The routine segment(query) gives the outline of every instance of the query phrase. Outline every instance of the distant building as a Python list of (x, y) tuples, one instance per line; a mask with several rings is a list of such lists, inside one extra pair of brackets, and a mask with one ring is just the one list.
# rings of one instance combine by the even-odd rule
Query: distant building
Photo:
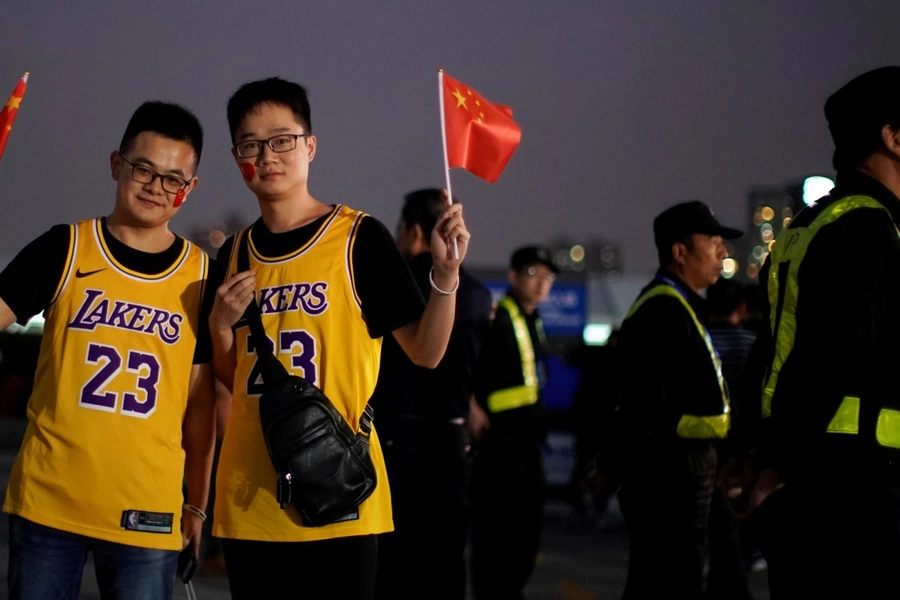
[(748, 195), (748, 216), (745, 236), (738, 241), (737, 262), (737, 273), (742, 280), (755, 281), (764, 262), (772, 248), (778, 235), (805, 206), (813, 204), (821, 197), (828, 194), (834, 186), (833, 179), (819, 175), (810, 175), (784, 187), (756, 187), (751, 189)]

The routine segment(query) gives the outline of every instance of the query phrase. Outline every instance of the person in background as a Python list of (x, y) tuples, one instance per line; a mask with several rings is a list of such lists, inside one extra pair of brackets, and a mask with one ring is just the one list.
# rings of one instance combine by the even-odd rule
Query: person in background
[(599, 452), (595, 469), (587, 478), (588, 489), (614, 489), (620, 485), (619, 502), (631, 539), (625, 599), (674, 597), (698, 599), (702, 597), (707, 527), (717, 468), (716, 445), (727, 436), (730, 423), (729, 396), (718, 355), (706, 327), (708, 310), (700, 292), (716, 283), (722, 271), (726, 252), (723, 239), (740, 237), (741, 231), (722, 226), (708, 206), (697, 200), (671, 206), (656, 217), (653, 226), (660, 267), (627, 314), (621, 326), (617, 348), (620, 372), (618, 405), (605, 450)]
[(851, 80), (828, 98), (823, 109), (835, 146), (833, 164), (837, 172), (836, 187), (826, 196), (800, 211), (779, 235), (760, 274), (762, 311), (769, 325), (760, 337), (767, 367), (761, 380), (760, 423), (742, 456), (730, 462), (718, 478), (734, 510), (753, 520), (768, 567), (769, 584), (773, 598), (829, 597), (888, 598), (897, 596), (896, 566), (900, 563), (900, 402), (895, 375), (900, 358), (900, 238), (897, 227), (900, 222), (900, 65), (872, 70)]
[[(733, 457), (734, 451), (731, 446), (732, 434), (744, 418), (746, 396), (754, 396), (755, 389), (746, 390), (744, 384), (744, 373), (757, 335), (743, 326), (747, 315), (747, 306), (743, 286), (732, 279), (721, 278), (707, 289), (707, 305), (709, 313), (709, 333), (721, 359), (723, 376), (728, 385), (733, 426), (728, 438), (718, 445), (718, 462), (723, 465)], [(747, 578), (750, 566), (750, 559), (747, 555), (746, 528), (729, 509), (722, 493), (714, 493), (712, 497), (709, 527), (709, 569), (704, 599), (709, 600), (747, 600), (751, 598)]]
[(533, 570), (540, 543), (545, 489), (541, 447), (546, 437), (546, 427), (540, 400), (541, 389), (546, 382), (546, 341), (537, 305), (548, 297), (558, 271), (549, 250), (539, 246), (527, 246), (518, 249), (512, 254), (508, 276), (510, 288), (498, 304), (489, 339), (477, 371), (476, 397), (480, 410), (473, 413), (479, 418), (486, 416), (490, 427), (482, 423), (480, 445), (473, 464), (472, 578), (476, 597), (482, 600), (498, 600), (519, 598)]
[[(488, 337), (491, 323), (491, 296), (488, 289), (461, 267), (459, 288), (456, 294), (456, 315), (447, 351), (438, 366), (432, 370), (415, 366), (393, 338), (385, 338), (382, 349), (382, 362), (377, 385), (371, 401), (378, 419), (391, 491), (395, 530), (380, 537), (376, 597), (395, 598), (410, 594), (422, 598), (464, 600), (466, 593), (466, 572), (464, 554), (468, 530), (468, 474), (466, 421), (470, 411), (470, 397), (474, 391), (475, 366)], [(415, 190), (405, 196), (396, 238), (401, 253), (408, 263), (419, 288), (427, 299), (431, 292), (428, 276), (433, 264), (430, 233), (447, 207), (446, 195), (440, 188)]]

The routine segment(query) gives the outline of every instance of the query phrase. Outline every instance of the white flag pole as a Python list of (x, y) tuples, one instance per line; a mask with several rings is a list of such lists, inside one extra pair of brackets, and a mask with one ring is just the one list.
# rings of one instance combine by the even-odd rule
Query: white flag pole
[[(445, 175), (446, 188), (448, 193), (448, 204), (453, 204), (453, 198), (451, 188), (447, 143), (443, 86), (443, 69), (438, 69), (439, 83), (439, 95), (440, 117)], [(454, 252), (454, 258), (458, 259), (459, 257), (457, 238), (453, 238)]]

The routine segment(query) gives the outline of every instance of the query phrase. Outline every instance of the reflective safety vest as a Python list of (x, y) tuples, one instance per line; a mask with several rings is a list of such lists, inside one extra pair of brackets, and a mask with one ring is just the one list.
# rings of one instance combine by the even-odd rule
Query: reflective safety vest
[[(853, 210), (861, 208), (873, 208), (883, 210), (891, 217), (886, 208), (869, 196), (850, 196), (838, 200), (823, 209), (808, 226), (787, 228), (779, 235), (770, 255), (771, 264), (767, 282), (767, 293), (770, 306), (770, 326), (774, 342), (774, 354), (769, 373), (764, 384), (762, 400), (762, 418), (771, 417), (771, 406), (780, 373), (794, 347), (797, 326), (796, 311), (799, 293), (798, 272), (811, 242), (820, 229)], [(827, 433), (846, 434), (857, 434), (859, 429), (860, 398), (846, 395), (827, 428)], [(876, 427), (876, 439), (881, 445), (900, 449), (900, 411), (882, 408), (879, 414)]]
[[(510, 296), (506, 296), (498, 302), (509, 314), (517, 344), (522, 366), (523, 384), (518, 386), (497, 390), (489, 394), (487, 398), (487, 405), (491, 413), (497, 413), (517, 408), (536, 404), (539, 396), (539, 389), (535, 353), (528, 327), (526, 320), (515, 301)], [(541, 321), (537, 318), (536, 327), (539, 337), (543, 339), (543, 330)]]
[(701, 415), (683, 414), (680, 418), (676, 428), (677, 437), (688, 439), (718, 439), (725, 438), (730, 427), (730, 406), (727, 386), (722, 371), (720, 358), (707, 329), (701, 322), (685, 296), (675, 285), (667, 280), (661, 280), (661, 284), (652, 288), (639, 297), (626, 316), (625, 321), (635, 314), (647, 300), (659, 296), (669, 296), (678, 300), (688, 313), (706, 345), (719, 386), (722, 402), (722, 412), (710, 415)]

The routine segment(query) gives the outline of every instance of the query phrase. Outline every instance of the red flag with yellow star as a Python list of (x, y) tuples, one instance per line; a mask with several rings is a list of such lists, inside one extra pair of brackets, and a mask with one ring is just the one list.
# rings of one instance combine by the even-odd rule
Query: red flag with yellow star
[(13, 92), (0, 112), (0, 158), (2, 158), (3, 151), (12, 128), (13, 122), (21, 102), (26, 90), (29, 74), (27, 71), (20, 80)]
[(491, 103), (470, 87), (441, 72), (442, 100), (447, 167), (460, 167), (491, 183), (496, 182), (519, 144), (521, 137), (521, 128), (513, 121), (511, 108)]

